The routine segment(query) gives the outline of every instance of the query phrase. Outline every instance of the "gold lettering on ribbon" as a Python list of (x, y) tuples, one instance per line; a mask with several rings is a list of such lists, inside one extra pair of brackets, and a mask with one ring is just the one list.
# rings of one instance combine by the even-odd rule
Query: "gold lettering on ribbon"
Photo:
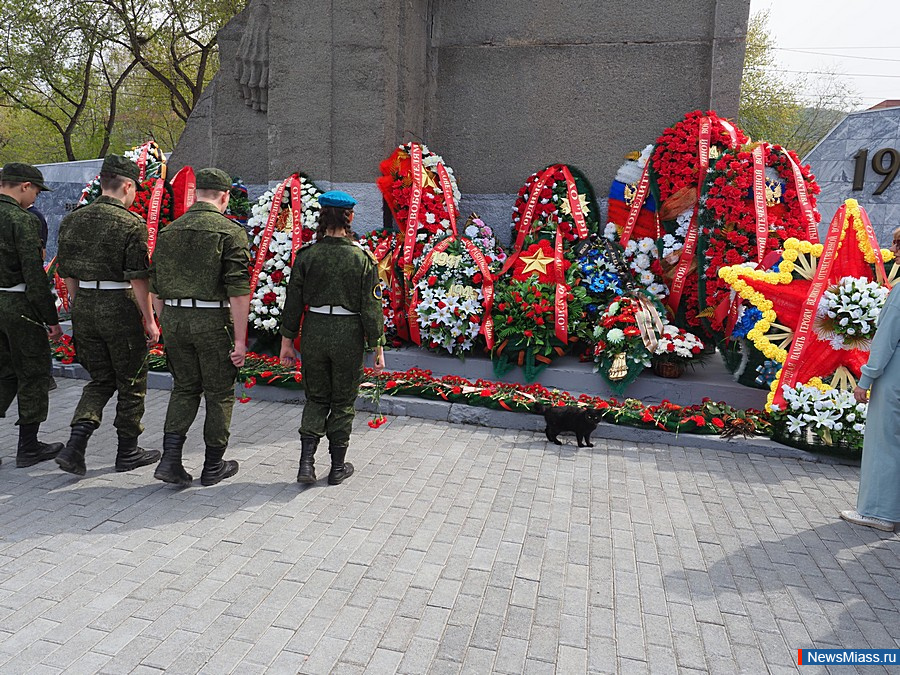
[(289, 179), (292, 222), (292, 243), (291, 266), (293, 266), (297, 252), (302, 245), (302, 212), (303, 214), (302, 202), (301, 181), (299, 175), (295, 173)]
[(492, 349), (494, 345), (493, 321), (491, 316), (494, 297), (494, 293), (493, 278), (486, 260), (483, 254), (474, 244), (471, 240), (463, 239), (463, 243), (482, 275), (482, 286), (483, 302), (482, 325), (481, 332), (485, 337), (486, 345), (488, 349)]
[(288, 179), (277, 186), (274, 193), (272, 203), (267, 221), (261, 237), (256, 259), (251, 274), (250, 284), (251, 292), (251, 296), (254, 294), (258, 284), (259, 275), (265, 262), (270, 245), (281, 208), (285, 190), (288, 184)]
[(621, 245), (624, 246), (629, 242), (643, 206), (649, 189), (649, 170), (650, 162), (649, 159), (645, 165), (639, 182), (637, 188), (636, 193), (630, 203), (629, 214), (620, 241)]
[(752, 150), (753, 170), (753, 192), (756, 226), (757, 264), (761, 264), (766, 251), (768, 236), (768, 224), (766, 202), (765, 160), (764, 153), (766, 149), (765, 143), (761, 143)]
[(148, 253), (151, 258), (157, 242), (157, 237), (162, 199), (165, 188), (163, 178), (158, 178), (155, 183), (152, 192), (147, 221), (148, 231)]
[(568, 289), (565, 283), (563, 269), (563, 255), (562, 236), (558, 229), (558, 223), (555, 243), (554, 266), (556, 281), (554, 311), (555, 335), (563, 344), (568, 344), (568, 306), (566, 300), (566, 296)]
[(783, 150), (784, 155), (786, 156), (791, 167), (798, 199), (805, 221), (806, 219), (808, 229), (807, 234), (807, 239), (814, 244), (819, 242), (818, 227), (816, 222), (813, 208), (810, 202), (805, 181), (800, 168), (787, 150)]
[(799, 369), (805, 349), (810, 342), (809, 337), (816, 311), (821, 295), (825, 291), (841, 237), (846, 210), (846, 206), (842, 205), (835, 214), (828, 231), (825, 248), (818, 264), (814, 278), (805, 301), (799, 325), (786, 360), (780, 372), (772, 403), (782, 408), (786, 405), (783, 393), (784, 388), (793, 388), (796, 384)]
[(585, 216), (582, 208), (580, 198), (574, 178), (571, 171), (567, 165), (563, 165), (562, 171), (566, 181), (567, 197), (571, 213), (576, 226), (576, 232), (579, 239), (587, 239), (588, 233)]
[(146, 179), (146, 172), (147, 160), (150, 146), (148, 142), (143, 145), (137, 162), (139, 169), (139, 180), (142, 182)]
[(411, 195), (404, 238), (403, 257), (403, 266), (405, 270), (412, 262), (419, 223), (423, 192), (422, 182), (423, 172), (423, 165), (422, 146), (412, 142), (410, 151), (412, 179)]
[(437, 171), (439, 178), (450, 223), (451, 230), (454, 236), (457, 234), (457, 225), (458, 213), (455, 201), (455, 196), (453, 192), (452, 185), (449, 174), (442, 162), (437, 165)]
[(498, 278), (504, 274), (511, 268), (521, 252), (525, 238), (530, 232), (534, 217), (536, 206), (550, 173), (552, 167), (549, 167), (541, 172), (533, 185), (527, 202), (525, 211), (517, 226), (517, 233), (515, 243), (512, 250), (500, 272), (495, 276)]

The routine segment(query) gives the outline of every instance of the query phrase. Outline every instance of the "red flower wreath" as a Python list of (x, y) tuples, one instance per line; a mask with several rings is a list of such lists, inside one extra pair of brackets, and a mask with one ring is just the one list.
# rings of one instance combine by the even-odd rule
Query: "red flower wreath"
[[(142, 184), (143, 190), (139, 190), (136, 194), (135, 199), (129, 210), (139, 216), (146, 222), (148, 218), (153, 189), (157, 179), (146, 179)], [(174, 217), (173, 209), (174, 205), (169, 184), (165, 184), (161, 200), (159, 222), (160, 227), (167, 225)]]
[[(553, 245), (545, 239), (541, 239), (524, 250), (513, 264), (513, 279), (520, 281), (536, 277), (539, 283), (555, 283), (556, 277), (554, 258), (555, 253)], [(570, 267), (571, 262), (564, 257), (562, 261), (563, 273)]]
[[(730, 287), (717, 276), (722, 267), (744, 263), (756, 259), (756, 223), (753, 196), (753, 164), (751, 148), (726, 152), (713, 164), (704, 186), (704, 203), (700, 210), (701, 246), (698, 259), (702, 269), (702, 281), (704, 288), (700, 298), (701, 309), (714, 310), (730, 296)], [(808, 228), (800, 203), (789, 156), (799, 165), (800, 161), (796, 153), (776, 145), (768, 145), (765, 155), (766, 167), (774, 170), (783, 186), (780, 202), (767, 206), (768, 234), (766, 252), (780, 250), (785, 240), (792, 237), (804, 240), (809, 238)], [(815, 195), (821, 191), (809, 166), (800, 167), (811, 207), (815, 210), (816, 202)], [(724, 329), (723, 322), (707, 311), (713, 330), (720, 332)], [(820, 221), (820, 214), (814, 210), (816, 222)]]

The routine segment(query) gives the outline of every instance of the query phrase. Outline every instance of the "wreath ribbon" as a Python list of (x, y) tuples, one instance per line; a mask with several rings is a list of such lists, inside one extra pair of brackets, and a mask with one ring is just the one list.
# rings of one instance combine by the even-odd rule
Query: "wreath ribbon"
[(150, 141), (141, 146), (141, 151), (137, 163), (139, 170), (139, 179), (141, 183), (146, 179), (146, 173), (147, 163), (150, 145)]
[(703, 116), (700, 121), (698, 140), (699, 175), (697, 187), (697, 197), (687, 233), (673, 280), (669, 300), (669, 306), (674, 313), (680, 304), (690, 267), (695, 257), (698, 235), (697, 214), (702, 187), (709, 165), (709, 156), (711, 137), (711, 125), (709, 117)]
[(303, 232), (302, 219), (302, 194), (301, 190), (302, 184), (299, 174), (295, 173), (288, 179), (292, 219), (291, 267), (293, 267), (296, 255), (303, 243), (302, 236)]
[(889, 281), (880, 247), (872, 225), (867, 213), (864, 208), (859, 208), (862, 222), (869, 244), (873, 250), (876, 273), (876, 278), (884, 285), (889, 288), (893, 287)]
[(438, 163), (437, 168), (437, 172), (441, 186), (453, 236), (457, 236), (457, 227), (458, 211), (449, 175), (443, 163)]
[(577, 236), (581, 239), (586, 239), (588, 235), (586, 220), (582, 209), (576, 184), (573, 175), (567, 165), (563, 165), (562, 171), (566, 182), (567, 195), (573, 219), (575, 223)]
[(803, 177), (802, 172), (797, 162), (793, 159), (788, 151), (784, 151), (792, 170), (797, 196), (804, 218), (807, 223), (807, 237), (810, 242), (814, 244), (819, 243), (818, 226), (815, 219), (815, 212), (810, 201), (805, 181)]
[(165, 183), (163, 178), (158, 178), (155, 182), (152, 191), (147, 219), (148, 237), (148, 255), (152, 258), (153, 253), (156, 245), (159, 226), (160, 214), (163, 194), (165, 190)]
[(422, 204), (423, 190), (423, 156), (421, 144), (413, 143), (410, 149), (412, 181), (412, 189), (405, 231), (402, 260), (405, 274), (407, 269), (412, 263)]
[(432, 248), (426, 256), (418, 271), (411, 280), (411, 300), (408, 309), (409, 330), (410, 338), (415, 344), (420, 345), (421, 341), (420, 330), (417, 319), (418, 315), (416, 309), (419, 302), (419, 294), (417, 286), (418, 282), (426, 275), (432, 264), (434, 255), (445, 251), (456, 239), (453, 235), (442, 241)]
[(837, 211), (831, 223), (822, 256), (820, 257), (817, 269), (803, 306), (798, 325), (774, 393), (773, 405), (786, 406), (782, 391), (786, 388), (793, 388), (796, 384), (799, 368), (807, 348), (813, 341), (811, 337), (818, 304), (822, 295), (827, 288), (829, 278), (841, 239), (842, 225), (846, 212), (846, 205), (842, 205)]
[(765, 153), (768, 145), (764, 142), (756, 146), (752, 152), (753, 174), (753, 192), (756, 233), (757, 257), (756, 261), (758, 265), (762, 262), (766, 250), (769, 232), (767, 207), (765, 197), (766, 188), (765, 177)]
[(172, 185), (175, 196), (174, 210), (174, 214), (176, 218), (181, 216), (186, 211), (196, 202), (196, 181), (194, 169), (189, 166), (185, 166), (177, 172), (172, 181)]
[(511, 253), (508, 257), (505, 264), (496, 276), (498, 278), (507, 272), (518, 258), (523, 247), (525, 238), (530, 232), (533, 222), (536, 208), (541, 192), (545, 186), (550, 174), (550, 166), (541, 172), (533, 185), (527, 201), (525, 211), (517, 226), (516, 239)]
[(649, 191), (649, 174), (650, 162), (648, 158), (643, 170), (633, 198), (630, 207), (628, 216), (620, 241), (623, 248), (630, 240)]
[(463, 239), (462, 242), (470, 255), (475, 262), (482, 276), (483, 307), (481, 332), (485, 338), (487, 349), (493, 349), (494, 343), (494, 334), (492, 314), (494, 295), (494, 289), (493, 278), (488, 263), (481, 250), (469, 239)]
[(557, 223), (557, 230), (554, 251), (554, 268), (556, 285), (555, 290), (554, 315), (555, 335), (563, 344), (568, 344), (568, 305), (566, 301), (566, 295), (568, 291), (568, 287), (565, 282), (563, 266), (563, 239)]
[(259, 276), (266, 259), (282, 204), (283, 195), (288, 185), (289, 179), (282, 182), (276, 187), (266, 224), (261, 237), (259, 246), (253, 268), (251, 272), (250, 285), (250, 291), (251, 297), (255, 292), (258, 284)]

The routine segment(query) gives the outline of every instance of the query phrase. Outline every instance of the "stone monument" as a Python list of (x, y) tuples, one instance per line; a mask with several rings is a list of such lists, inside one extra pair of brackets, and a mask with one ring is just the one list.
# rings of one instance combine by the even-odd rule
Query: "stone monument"
[(854, 198), (866, 209), (882, 247), (890, 246), (893, 230), (900, 225), (900, 107), (876, 108), (849, 114), (810, 151), (803, 161), (810, 163), (822, 191), (817, 200), (817, 206), (822, 215), (820, 229), (823, 236), (837, 208), (848, 198)]
[(506, 222), (513, 195), (531, 173), (553, 162), (577, 165), (603, 194), (626, 152), (640, 148), (690, 110), (713, 108), (726, 117), (737, 113), (749, 0), (676, 0), (652, 2), (493, 0), (358, 0), (330, 3), (252, 0), (219, 34), (221, 67), (198, 104), (171, 159), (172, 172), (184, 164), (219, 166), (251, 183), (268, 183), (301, 169), (318, 182), (367, 193), (373, 190), (379, 162), (404, 140), (423, 140), (455, 169), (464, 195), (463, 207), (498, 211)]

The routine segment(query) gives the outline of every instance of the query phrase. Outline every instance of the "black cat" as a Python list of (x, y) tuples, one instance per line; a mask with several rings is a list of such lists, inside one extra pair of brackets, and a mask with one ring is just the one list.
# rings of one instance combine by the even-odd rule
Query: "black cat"
[(571, 431), (575, 433), (579, 447), (593, 447), (589, 437), (602, 419), (602, 413), (598, 410), (592, 410), (571, 406), (553, 406), (537, 404), (534, 408), (536, 412), (543, 414), (546, 422), (545, 434), (548, 440), (558, 445), (563, 445), (558, 438), (559, 433), (565, 431)]

